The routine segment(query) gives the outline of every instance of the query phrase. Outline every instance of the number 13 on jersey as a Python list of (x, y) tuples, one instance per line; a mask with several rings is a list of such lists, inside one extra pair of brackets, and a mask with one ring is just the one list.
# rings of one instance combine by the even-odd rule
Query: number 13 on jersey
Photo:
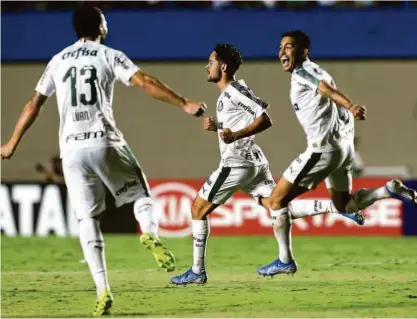
[[(69, 68), (63, 78), (63, 82), (65, 82), (69, 79), (71, 87), (71, 104), (74, 108), (78, 106), (78, 100), (85, 106), (89, 105), (93, 105), (97, 103), (97, 90), (96, 81), (98, 80), (97, 75), (97, 71), (95, 67), (90, 65), (91, 66), (85, 66), (80, 69), (79, 75), (84, 81), (83, 83), (89, 84), (90, 88), (90, 98), (88, 99), (86, 93), (77, 94), (77, 68), (73, 66)], [(84, 85), (80, 87), (84, 88)]]

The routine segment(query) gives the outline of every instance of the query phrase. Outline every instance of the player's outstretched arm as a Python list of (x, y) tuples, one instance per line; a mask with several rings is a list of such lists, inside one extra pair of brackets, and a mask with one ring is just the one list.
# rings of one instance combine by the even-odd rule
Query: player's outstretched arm
[(260, 117), (247, 127), (235, 132), (233, 132), (227, 128), (220, 132), (220, 136), (225, 143), (229, 144), (237, 140), (257, 134), (262, 132), (272, 126), (272, 121), (268, 114), (265, 111)]
[(12, 136), (9, 141), (5, 144), (1, 146), (1, 159), (7, 159), (11, 158), (15, 151), (20, 141), (29, 127), (31, 126), (37, 117), (42, 106), (45, 102), (47, 100), (47, 96), (41, 94), (35, 91), (32, 97), (28, 102), (21, 113), (16, 125)]
[(131, 77), (130, 82), (134, 85), (144, 89), (147, 94), (154, 98), (177, 106), (187, 113), (198, 117), (203, 115), (207, 108), (206, 104), (204, 102), (196, 101), (191, 101), (179, 95), (158, 79), (142, 71), (138, 71)]
[(356, 120), (366, 120), (366, 108), (360, 105), (352, 103), (350, 99), (341, 92), (334, 88), (325, 81), (321, 80), (318, 86), (318, 90), (320, 94), (329, 98), (335, 102), (336, 104), (346, 108), (351, 112)]

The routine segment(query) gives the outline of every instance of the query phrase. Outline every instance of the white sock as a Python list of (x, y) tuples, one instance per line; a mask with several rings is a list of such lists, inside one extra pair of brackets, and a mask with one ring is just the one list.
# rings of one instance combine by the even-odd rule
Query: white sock
[(277, 210), (270, 210), (270, 212), (272, 219), (274, 234), (279, 246), (279, 258), (281, 262), (286, 263), (290, 263), (293, 259), (292, 251), (291, 234), (291, 219), (289, 215), (289, 212), (287, 207)]
[(346, 212), (350, 213), (358, 211), (368, 207), (374, 203), (375, 201), (387, 198), (390, 198), (390, 194), (386, 191), (385, 186), (384, 187), (365, 189), (360, 189), (355, 192), (346, 206)]
[(104, 243), (103, 236), (100, 229), (99, 221), (93, 218), (87, 218), (79, 221), (79, 236), (85, 259), (88, 265), (95, 284), (98, 298), (101, 297), (105, 289), (110, 290), (110, 289), (107, 277), (107, 272), (104, 251)]
[(209, 236), (210, 228), (208, 219), (204, 220), (192, 220), (193, 247), (193, 262), (192, 271), (197, 274), (200, 274), (205, 271), (205, 264), (207, 241)]
[(155, 201), (149, 197), (145, 197), (138, 200), (134, 202), (134, 215), (140, 226), (142, 233), (150, 233), (155, 236), (157, 236), (158, 228), (158, 224), (155, 207), (156, 205)]
[(289, 207), (288, 205), (290, 215), (292, 219), (296, 219), (305, 217), (312, 216), (329, 213), (337, 212), (337, 211), (333, 204), (331, 200), (296, 200), (290, 202)]

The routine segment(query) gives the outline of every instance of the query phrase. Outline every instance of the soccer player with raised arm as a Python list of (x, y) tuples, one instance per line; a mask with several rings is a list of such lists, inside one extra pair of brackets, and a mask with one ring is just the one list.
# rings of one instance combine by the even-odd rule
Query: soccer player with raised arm
[(1, 159), (10, 159), (28, 128), (33, 124), (47, 98), (56, 92), (60, 120), (59, 135), (59, 143), (65, 180), (71, 202), (79, 222), (79, 235), (82, 248), (97, 290), (97, 302), (94, 315), (99, 316), (108, 314), (113, 300), (108, 281), (104, 250), (104, 243), (98, 217), (105, 209), (105, 186), (109, 189), (115, 199), (116, 206), (134, 202), (134, 216), (139, 223), (143, 233), (139, 239), (153, 254), (159, 266), (169, 271), (175, 270), (175, 260), (173, 255), (163, 244), (158, 237), (158, 226), (155, 214), (155, 202), (150, 193), (149, 186), (140, 166), (115, 123), (112, 107), (114, 85), (117, 80), (128, 86), (135, 86), (142, 89), (153, 98), (173, 104), (190, 115), (201, 116), (207, 108), (203, 102), (191, 101), (177, 94), (156, 78), (139, 69), (124, 53), (103, 45), (107, 32), (107, 24), (104, 16), (98, 8), (82, 5), (75, 10), (72, 21), (78, 40), (54, 56), (47, 66), (37, 85), (33, 96), (26, 105), (18, 120), (11, 139), (1, 147)]
[(283, 71), (291, 73), (291, 80), (290, 99), (296, 115), (305, 132), (307, 139), (307, 149), (292, 162), (276, 185), (270, 198), (264, 198), (262, 202), (270, 211), (273, 222), (273, 227), (279, 246), (279, 257), (269, 264), (258, 269), (258, 273), (262, 275), (271, 276), (282, 273), (296, 273), (297, 265), (292, 254), (291, 243), (291, 218), (289, 210), (289, 203), (296, 197), (314, 188), (324, 180), (334, 205), (338, 211), (353, 214), (369, 206), (378, 200), (391, 197), (417, 204), (417, 192), (406, 187), (399, 180), (392, 180), (382, 187), (367, 189), (360, 189), (352, 194), (352, 166), (354, 159), (354, 120), (366, 120), (366, 108), (353, 102), (337, 88), (330, 74), (309, 59), (310, 41), (308, 35), (301, 31), (290, 31), (282, 35), (279, 52), (279, 57)]
[[(218, 168), (209, 177), (199, 191), (197, 196), (192, 205), (193, 262), (193, 266), (184, 274), (174, 277), (170, 280), (176, 285), (203, 284), (207, 283), (206, 260), (206, 251), (209, 234), (209, 224), (208, 215), (215, 209), (226, 202), (236, 191), (241, 190), (255, 198), (262, 205), (260, 199), (269, 197), (274, 189), (275, 182), (269, 168), (269, 163), (262, 150), (255, 142), (255, 135), (260, 133), (272, 126), (272, 122), (266, 110), (270, 105), (254, 94), (254, 93), (246, 84), (244, 80), (236, 80), (235, 75), (243, 61), (240, 52), (230, 44), (218, 44), (210, 55), (206, 68), (208, 81), (216, 84), (221, 91), (217, 104), (216, 117), (208, 117), (204, 119), (204, 129), (218, 133), (221, 160)], [(329, 200), (317, 201), (315, 207), (311, 208), (299, 203), (291, 206), (291, 219), (327, 213), (337, 212)], [(361, 216), (351, 215), (345, 217), (348, 217), (361, 225), (362, 222)]]

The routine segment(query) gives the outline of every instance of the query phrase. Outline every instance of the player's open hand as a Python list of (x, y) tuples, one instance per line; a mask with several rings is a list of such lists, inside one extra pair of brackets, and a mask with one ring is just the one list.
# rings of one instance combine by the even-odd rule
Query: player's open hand
[(12, 157), (14, 153), (15, 149), (15, 146), (9, 142), (1, 146), (1, 159), (8, 159)]
[(182, 108), (187, 113), (195, 116), (198, 117), (202, 116), (205, 113), (207, 109), (207, 105), (203, 102), (195, 101), (187, 101)]
[(363, 106), (356, 104), (352, 104), (351, 106), (350, 104), (349, 110), (353, 115), (356, 120), (365, 120), (366, 118), (366, 108)]
[(211, 131), (217, 131), (217, 121), (215, 117), (205, 117), (203, 120), (203, 126), (204, 130)]
[(220, 133), (220, 136), (225, 143), (228, 144), (229, 144), (235, 141), (236, 139), (235, 133), (234, 133), (229, 129), (225, 128), (227, 129), (223, 129)]

